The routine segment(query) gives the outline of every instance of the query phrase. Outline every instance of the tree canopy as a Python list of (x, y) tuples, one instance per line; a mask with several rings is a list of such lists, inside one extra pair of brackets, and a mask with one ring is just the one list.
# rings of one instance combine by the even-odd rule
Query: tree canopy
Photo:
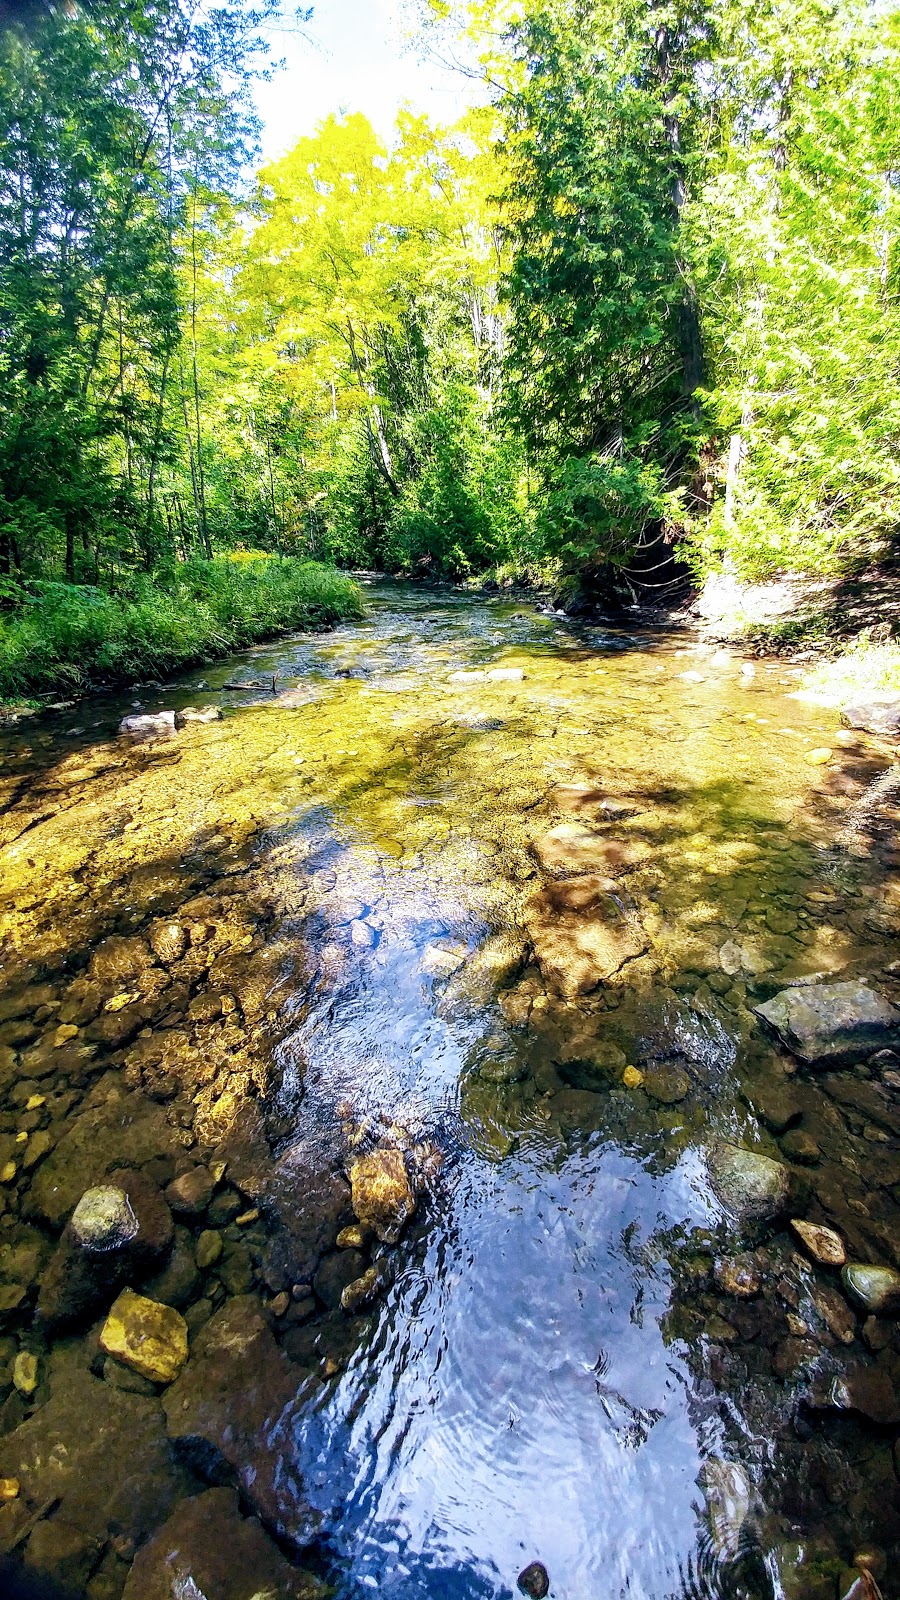
[(854, 0), (672, 0), (422, 0), (422, 29), (465, 33), (491, 88), (488, 104), (446, 129), (409, 110), (385, 142), (360, 114), (331, 117), (279, 161), (253, 174), (252, 76), (264, 70), (269, 0), (204, 7), (185, 0), (39, 0), (0, 14), (0, 583), (47, 578), (114, 586), (126, 573), (239, 546), (456, 579), (498, 569), (525, 574), (627, 572), (641, 546), (661, 535), (701, 570), (837, 569), (871, 560), (893, 544), (898, 513), (898, 225), (900, 12)]

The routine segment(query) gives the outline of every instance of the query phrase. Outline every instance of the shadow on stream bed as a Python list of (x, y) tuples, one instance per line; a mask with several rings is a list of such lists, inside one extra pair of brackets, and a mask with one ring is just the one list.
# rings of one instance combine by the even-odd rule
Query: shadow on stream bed
[[(791, 1214), (838, 1230), (852, 1259), (898, 1267), (898, 1062), (877, 1060), (810, 1073), (766, 1034), (752, 1007), (785, 986), (860, 975), (896, 999), (900, 898), (888, 803), (847, 829), (885, 755), (864, 739), (808, 764), (832, 733), (770, 678), (740, 679), (737, 664), (684, 673), (683, 640), (643, 639), (627, 651), (570, 638), (555, 620), (388, 589), (363, 626), (254, 653), (266, 671), (288, 663), (316, 692), (301, 702), (244, 707), (147, 752), (106, 738), (41, 724), (3, 739), (0, 1043), (0, 1545), (31, 1573), (100, 1600), (202, 1592), (207, 1600), (318, 1594), (325, 1580), (342, 1596), (510, 1596), (529, 1561), (546, 1563), (554, 1595), (843, 1597), (865, 1568), (895, 1596), (900, 1510), (892, 1446), (900, 1428), (900, 1344), (893, 1318), (857, 1316), (835, 1268), (815, 1262), (786, 1225)], [(74, 1208), (96, 1191), (119, 1194), (137, 1229), (87, 1272)], [(722, 1195), (732, 1148), (786, 1188), (754, 1209)], [(505, 679), (452, 678), (499, 662)]]

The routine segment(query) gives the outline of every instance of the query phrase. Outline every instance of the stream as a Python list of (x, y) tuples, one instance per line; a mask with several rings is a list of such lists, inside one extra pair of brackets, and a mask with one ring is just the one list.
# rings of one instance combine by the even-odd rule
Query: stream
[[(900, 1059), (886, 1052), (810, 1071), (752, 1009), (788, 987), (855, 979), (900, 1002), (900, 867), (890, 753), (875, 737), (840, 731), (838, 714), (796, 698), (802, 668), (700, 644), (690, 632), (577, 624), (528, 602), (371, 581), (365, 618), (327, 634), (290, 636), (165, 684), (89, 700), (0, 732), (0, 1548), (19, 1593), (110, 1600), (251, 1600), (252, 1595), (510, 1600), (524, 1589), (564, 1599), (702, 1597), (819, 1600), (900, 1596), (900, 1493), (893, 1449), (900, 1427), (900, 1338), (894, 1317), (866, 1315), (787, 1225), (793, 1216), (837, 1231), (851, 1261), (900, 1267)], [(109, 1306), (126, 1289), (168, 1308), (159, 1358), (111, 1348)], [(117, 1192), (138, 1233), (99, 1244), (88, 1270), (70, 1218), (84, 1193)], [(720, 1173), (736, 1150), (776, 1161), (789, 1205), (742, 1204)], [(194, 706), (222, 711), (148, 744), (116, 735), (122, 716)], [(397, 1225), (359, 1216), (364, 1174), (389, 1184)]]

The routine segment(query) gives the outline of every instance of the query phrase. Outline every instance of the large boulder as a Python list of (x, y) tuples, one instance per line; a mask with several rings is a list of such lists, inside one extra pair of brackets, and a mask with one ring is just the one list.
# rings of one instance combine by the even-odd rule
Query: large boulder
[(190, 1491), (190, 1478), (177, 1463), (167, 1436), (160, 1401), (114, 1389), (79, 1368), (73, 1368), (51, 1398), (13, 1432), (0, 1439), (0, 1478), (19, 1479), (22, 1496), (34, 1506), (59, 1501), (57, 1515), (86, 1534), (103, 1542), (118, 1537), (140, 1543), (164, 1521), (178, 1500)]
[(118, 1171), (111, 1182), (86, 1190), (76, 1206), (41, 1281), (37, 1305), (38, 1316), (46, 1325), (59, 1329), (84, 1321), (109, 1304), (128, 1279), (146, 1274), (165, 1257), (173, 1242), (173, 1221), (168, 1206), (152, 1181), (142, 1172)]
[(801, 1197), (802, 1188), (796, 1177), (786, 1165), (759, 1152), (725, 1142), (712, 1145), (708, 1157), (710, 1179), (713, 1191), (730, 1220), (745, 1232), (756, 1233), (785, 1219)]
[(276, 1342), (255, 1298), (243, 1297), (228, 1302), (197, 1335), (187, 1365), (163, 1397), (170, 1439), (192, 1468), (215, 1483), (233, 1480), (261, 1518), (276, 1534), (302, 1545), (311, 1538), (311, 1524), (296, 1466), (292, 1435), (299, 1407), (297, 1374)]
[(890, 1048), (900, 1044), (900, 1010), (858, 980), (785, 989), (768, 1001), (754, 1008), (756, 1015), (773, 1028), (791, 1051), (807, 1063), (828, 1065), (856, 1060), (883, 1048)]
[(900, 737), (900, 696), (895, 693), (873, 693), (859, 698), (841, 709), (841, 721), (848, 727), (890, 737)]
[(183, 1501), (156, 1535), (138, 1552), (125, 1585), (123, 1600), (185, 1600), (189, 1596), (209, 1596), (211, 1600), (308, 1600), (316, 1600), (331, 1591), (314, 1576), (291, 1567), (254, 1518), (242, 1518), (234, 1490), (219, 1487)]

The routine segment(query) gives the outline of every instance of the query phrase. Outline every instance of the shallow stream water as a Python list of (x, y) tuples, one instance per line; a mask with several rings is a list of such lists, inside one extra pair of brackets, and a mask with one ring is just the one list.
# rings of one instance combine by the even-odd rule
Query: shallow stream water
[[(575, 626), (528, 603), (372, 585), (366, 619), (327, 635), (291, 637), (167, 685), (85, 703), (1, 735), (0, 1017), (0, 1476), (17, 1484), (0, 1510), (0, 1551), (90, 1600), (138, 1599), (131, 1563), (179, 1504), (214, 1483), (234, 1483), (290, 1562), (349, 1597), (513, 1596), (521, 1569), (542, 1562), (556, 1597), (780, 1596), (839, 1600), (868, 1568), (886, 1596), (899, 1594), (900, 1497), (894, 1464), (900, 1348), (894, 1322), (855, 1314), (834, 1270), (813, 1263), (782, 1220), (747, 1233), (716, 1197), (709, 1160), (724, 1141), (777, 1158), (796, 1179), (802, 1216), (838, 1229), (853, 1259), (900, 1267), (897, 1072), (888, 1061), (811, 1074), (767, 1033), (752, 1008), (789, 984), (860, 976), (892, 1000), (900, 999), (900, 860), (893, 837), (892, 753), (868, 736), (838, 735), (838, 715), (795, 699), (800, 670), (698, 645), (690, 634)], [(163, 1188), (201, 1163), (218, 1187), (209, 1205), (176, 1214), (180, 1272), (133, 1286), (178, 1308), (190, 1331), (189, 1359), (175, 1387), (131, 1376), (98, 1345), (107, 1306), (79, 1319), (43, 1319), (34, 1298), (61, 1229), (84, 1189), (137, 1167)], [(177, 1425), (215, 1320), (252, 1295), (262, 1313), (281, 1400), (253, 1412), (241, 1376), (214, 1401), (239, 1446), (202, 1450)], [(363, 1154), (400, 1150), (417, 1202), (398, 1241), (335, 1241), (352, 1219), (346, 1174)], [(221, 706), (225, 716), (147, 746), (116, 738), (123, 713), (191, 705)], [(375, 1263), (377, 1292), (355, 1315), (341, 1309), (340, 1291)], [(840, 1379), (869, 1373), (864, 1406), (840, 1400)], [(38, 1356), (34, 1389), (12, 1381), (20, 1352)], [(185, 1588), (190, 1552), (176, 1594), (230, 1600), (238, 1589)], [(129, 1472), (139, 1486), (123, 1511), (114, 1483)]]

